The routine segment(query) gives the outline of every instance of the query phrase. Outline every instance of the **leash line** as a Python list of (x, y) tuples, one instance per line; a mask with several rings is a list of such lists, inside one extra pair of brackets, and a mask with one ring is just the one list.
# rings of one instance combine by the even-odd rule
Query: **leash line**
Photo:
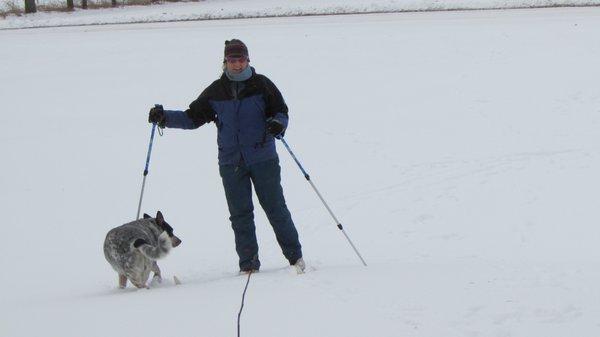
[(240, 337), (240, 319), (244, 305), (245, 296), (247, 291), (251, 275), (252, 275), (253, 271), (254, 270), (250, 270), (243, 293), (242, 298), (240, 310), (238, 314), (237, 325), (237, 336)]

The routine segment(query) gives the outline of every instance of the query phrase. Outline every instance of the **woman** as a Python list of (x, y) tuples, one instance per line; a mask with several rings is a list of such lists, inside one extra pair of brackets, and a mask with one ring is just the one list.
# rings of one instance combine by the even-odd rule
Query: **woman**
[(252, 197), (252, 185), (273, 229), (284, 256), (299, 272), (303, 272), (305, 267), (298, 235), (285, 201), (281, 184), (279, 161), (275, 146), (275, 138), (282, 137), (288, 125), (288, 109), (279, 90), (266, 76), (256, 73), (253, 67), (249, 66), (250, 59), (246, 45), (236, 38), (225, 42), (222, 76), (205, 89), (186, 111), (164, 110), (161, 105), (150, 109), (149, 121), (162, 127), (186, 129), (195, 129), (209, 122), (214, 122), (218, 128), (219, 169), (224, 188), (230, 214), (230, 219), (235, 237), (236, 250), (239, 257), (240, 272), (246, 273), (259, 270), (258, 246), (255, 231)]

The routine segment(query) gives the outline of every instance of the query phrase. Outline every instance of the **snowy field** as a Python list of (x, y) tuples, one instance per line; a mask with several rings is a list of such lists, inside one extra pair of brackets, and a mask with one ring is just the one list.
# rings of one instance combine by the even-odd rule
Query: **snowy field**
[[(470, 9), (521, 8), (564, 6), (600, 6), (600, 0), (300, 0), (292, 1), (270, 0), (204, 0), (200, 1), (158, 4), (150, 6), (131, 6), (98, 10), (85, 10), (77, 9), (73, 12), (41, 12), (19, 16), (12, 15), (0, 21), (0, 29), (32, 27), (46, 27), (135, 22), (139, 23), (217, 19), (296, 16), (362, 13), (381, 13), (415, 11), (436, 11)], [(18, 7), (25, 5), (23, 0), (0, 0), (0, 11), (10, 8), (9, 2)], [(37, 4), (49, 4), (66, 6), (66, 0), (37, 0)], [(111, 2), (108, 0), (89, 0), (90, 3)], [(80, 7), (80, 0), (75, 0), (76, 7)]]
[[(331, 336), (352, 337), (444, 336), (596, 337), (600, 335), (600, 269), (598, 194), (600, 190), (600, 65), (600, 8), (386, 14), (174, 23), (0, 31), (1, 131), (0, 207), (5, 241), (0, 247), (0, 337), (235, 336), (237, 314), (246, 278), (237, 276), (237, 260), (216, 158), (216, 130), (212, 124), (195, 131), (168, 130), (155, 141), (143, 210), (151, 214), (160, 209), (184, 243), (160, 263), (168, 282), (152, 290), (117, 289), (117, 277), (103, 257), (102, 244), (107, 230), (134, 219), (151, 126), (146, 123), (148, 107), (157, 102), (169, 108), (185, 108), (203, 88), (219, 76), (223, 41), (236, 36), (247, 42), (253, 66), (280, 86), (290, 108), (289, 142), (369, 265), (362, 266), (281, 144), (278, 148), (282, 163), (284, 191), (303, 244), (308, 273), (296, 276), (286, 265), (262, 210), (255, 212), (263, 270), (251, 278), (241, 323), (242, 336), (281, 337)], [(177, 275), (184, 284), (175, 287), (171, 276)]]

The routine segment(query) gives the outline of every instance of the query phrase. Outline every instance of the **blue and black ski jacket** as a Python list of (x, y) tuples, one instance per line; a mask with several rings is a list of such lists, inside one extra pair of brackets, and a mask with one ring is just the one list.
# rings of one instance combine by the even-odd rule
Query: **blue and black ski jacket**
[(190, 104), (188, 109), (184, 111), (172, 110), (165, 110), (166, 122), (166, 128), (194, 129), (210, 122), (215, 122), (218, 130), (217, 136), (219, 165), (237, 165), (244, 163), (248, 165), (271, 159), (277, 158), (274, 137), (266, 131), (266, 119), (274, 118), (281, 122), (285, 129), (288, 123), (288, 108), (278, 88), (266, 76), (259, 74), (252, 67), (252, 75), (248, 80), (241, 82), (232, 81), (224, 74), (204, 90), (197, 99)]

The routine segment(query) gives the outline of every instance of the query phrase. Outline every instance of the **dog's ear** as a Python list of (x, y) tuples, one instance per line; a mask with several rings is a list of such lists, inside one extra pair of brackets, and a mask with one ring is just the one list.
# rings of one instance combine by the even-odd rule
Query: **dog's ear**
[(145, 212), (143, 215), (143, 219), (148, 219), (152, 217), (147, 214)]
[(159, 224), (159, 225), (163, 223), (164, 222), (164, 218), (162, 213), (160, 212), (162, 211), (158, 211), (156, 217), (157, 224)]

